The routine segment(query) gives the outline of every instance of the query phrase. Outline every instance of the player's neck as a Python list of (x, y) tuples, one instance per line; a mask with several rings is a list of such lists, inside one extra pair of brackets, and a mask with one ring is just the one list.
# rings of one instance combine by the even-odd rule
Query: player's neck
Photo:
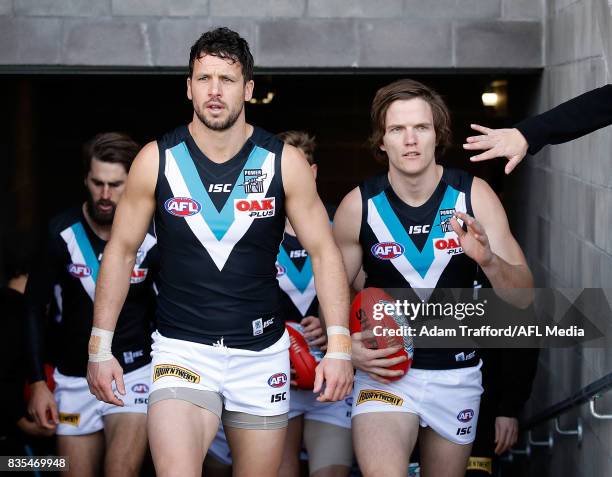
[(289, 235), (296, 236), (296, 234), (289, 220), (286, 220), (285, 225), (285, 232), (289, 234)]
[(188, 125), (189, 131), (197, 145), (204, 155), (214, 162), (219, 163), (223, 163), (234, 157), (242, 148), (244, 144), (253, 133), (253, 126), (245, 122), (244, 111), (239, 117), (234, 125), (227, 129), (222, 131), (218, 131), (212, 130), (207, 127), (194, 115), (192, 122)]
[(389, 181), (393, 190), (400, 199), (412, 207), (417, 207), (423, 205), (431, 196), (434, 192), (443, 174), (443, 167), (433, 162), (431, 166), (427, 168), (419, 174), (413, 176), (404, 174), (395, 169), (390, 168), (388, 175)]
[(107, 241), (110, 239), (112, 224), (106, 225), (101, 225), (95, 222), (89, 214), (85, 202), (82, 206), (82, 210), (86, 221), (95, 234), (102, 240)]

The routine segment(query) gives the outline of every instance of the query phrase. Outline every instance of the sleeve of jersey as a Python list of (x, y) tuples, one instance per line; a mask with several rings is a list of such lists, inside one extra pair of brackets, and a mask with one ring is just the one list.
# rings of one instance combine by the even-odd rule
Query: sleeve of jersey
[(500, 382), (501, 390), (500, 388), (497, 416), (514, 417), (518, 416), (531, 394), (533, 383), (537, 369), (537, 365), (539, 354), (539, 349), (535, 348), (525, 349), (517, 348), (499, 349), (500, 355), (501, 368), (498, 375), (505, 377)]
[(53, 294), (53, 287), (57, 280), (59, 273), (61, 253), (56, 242), (58, 238), (53, 236), (49, 231), (29, 274), (25, 294), (26, 302), (25, 325), (25, 341), (27, 356), (27, 371), (30, 382), (45, 380), (44, 364), (45, 354), (44, 338), (45, 334), (47, 310)]
[(152, 286), (155, 293), (157, 296), (159, 287), (160, 261), (159, 249), (157, 245), (154, 245), (148, 253), (149, 261), (149, 267)]
[(554, 108), (541, 114), (522, 121), (515, 125), (528, 142), (530, 154), (536, 154), (546, 145), (564, 143), (580, 137), (608, 125), (612, 124), (612, 85), (607, 85), (588, 92), (561, 104)]

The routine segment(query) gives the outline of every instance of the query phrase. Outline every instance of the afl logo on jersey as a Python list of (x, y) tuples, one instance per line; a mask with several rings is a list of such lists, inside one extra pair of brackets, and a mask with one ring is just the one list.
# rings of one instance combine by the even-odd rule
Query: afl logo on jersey
[(471, 409), (464, 409), (466, 410), (462, 410), (457, 416), (457, 418), (460, 422), (465, 423), (466, 423), (473, 419), (474, 415), (474, 411)]
[(85, 278), (91, 276), (92, 273), (91, 268), (86, 265), (80, 264), (76, 264), (72, 263), (68, 265), (68, 271), (73, 277), (78, 278)]
[(268, 382), (269, 386), (273, 387), (274, 388), (279, 388), (283, 386), (287, 383), (287, 375), (284, 373), (277, 373), (269, 377)]
[(277, 262), (276, 264), (277, 274), (277, 278), (286, 274), (286, 268)]
[(395, 242), (381, 242), (377, 243), (371, 247), (371, 253), (377, 258), (383, 260), (390, 260), (398, 257), (404, 254), (404, 246), (399, 243)]
[(190, 198), (182, 197), (174, 197), (167, 200), (164, 205), (166, 210), (171, 214), (175, 216), (181, 217), (185, 217), (194, 215), (201, 211), (201, 205), (196, 201)]

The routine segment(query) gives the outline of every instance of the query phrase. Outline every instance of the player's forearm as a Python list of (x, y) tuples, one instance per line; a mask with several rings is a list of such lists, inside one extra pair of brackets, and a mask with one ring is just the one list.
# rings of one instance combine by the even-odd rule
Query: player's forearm
[(481, 266), (497, 295), (505, 301), (520, 308), (525, 308), (531, 304), (533, 300), (533, 277), (527, 265), (512, 265), (494, 253), (490, 263)]
[(135, 262), (135, 254), (122, 247), (115, 244), (111, 240), (105, 250), (97, 281), (94, 305), (94, 313), (93, 326), (105, 330), (114, 331), (121, 310), (129, 290), (131, 272)]
[(314, 276), (317, 295), (326, 327), (335, 326), (339, 326), (348, 327), (349, 301), (349, 290), (341, 254), (335, 246), (330, 246), (324, 253), (316, 255), (311, 255)]

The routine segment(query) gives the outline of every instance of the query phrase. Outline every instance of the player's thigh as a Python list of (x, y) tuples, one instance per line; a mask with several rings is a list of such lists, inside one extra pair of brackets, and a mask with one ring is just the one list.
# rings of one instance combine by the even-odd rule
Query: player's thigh
[(286, 427), (271, 429), (247, 429), (229, 426), (224, 422), (225, 432), (232, 452), (234, 477), (269, 477), (278, 475), (286, 437)]
[(304, 442), (308, 453), (309, 463), (309, 472), (312, 477), (344, 477), (348, 475), (352, 466), (353, 456), (351, 428), (341, 426), (318, 420), (310, 419), (305, 419), (304, 424)]
[(65, 473), (66, 477), (92, 477), (100, 475), (100, 471), (105, 447), (103, 432), (99, 431), (91, 434), (79, 435), (61, 435), (57, 436), (57, 447), (58, 455), (69, 457), (69, 470)]
[(419, 419), (416, 414), (404, 412), (372, 412), (357, 415), (352, 420), (353, 443), (360, 469), (365, 477), (384, 475), (386, 477), (404, 477), (408, 474), (409, 457), (415, 444), (419, 430)]
[(424, 477), (463, 477), (465, 474), (469, 457), (472, 449), (472, 444), (460, 444), (454, 443), (442, 437), (429, 427), (421, 430), (419, 445), (421, 464), (421, 475)]
[(191, 476), (200, 476), (204, 457), (215, 435), (219, 425), (219, 417), (213, 412), (186, 401), (175, 399), (165, 399), (151, 404), (148, 411), (147, 424), (147, 432), (157, 476), (161, 477), (174, 476), (186, 477)]
[(300, 415), (293, 418), (289, 419), (281, 464), (279, 475), (282, 477), (295, 477), (299, 476), (300, 464), (300, 455), (302, 444), (303, 415)]
[(104, 417), (104, 432), (106, 444), (105, 465), (105, 475), (110, 476), (138, 476), (147, 447), (146, 422), (146, 414), (131, 412), (109, 414)]

